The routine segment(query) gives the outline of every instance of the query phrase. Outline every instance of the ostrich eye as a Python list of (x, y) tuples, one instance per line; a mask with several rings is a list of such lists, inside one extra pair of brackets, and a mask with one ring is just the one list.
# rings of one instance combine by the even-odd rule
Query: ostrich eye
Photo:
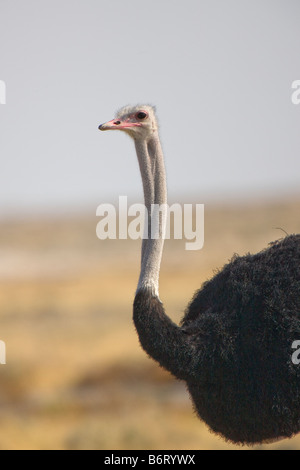
[(141, 120), (145, 119), (147, 116), (148, 115), (144, 112), (141, 112), (137, 113), (136, 117)]

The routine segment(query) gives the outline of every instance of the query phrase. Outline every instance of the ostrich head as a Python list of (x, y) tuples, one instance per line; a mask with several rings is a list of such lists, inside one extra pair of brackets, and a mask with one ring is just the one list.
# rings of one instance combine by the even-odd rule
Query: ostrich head
[(143, 139), (147, 140), (152, 137), (154, 133), (158, 130), (157, 120), (155, 114), (155, 108), (149, 105), (140, 105), (136, 106), (127, 106), (122, 108), (117, 112), (116, 117), (112, 120), (99, 126), (99, 130), (103, 131), (110, 130), (120, 130), (124, 131), (136, 140)]

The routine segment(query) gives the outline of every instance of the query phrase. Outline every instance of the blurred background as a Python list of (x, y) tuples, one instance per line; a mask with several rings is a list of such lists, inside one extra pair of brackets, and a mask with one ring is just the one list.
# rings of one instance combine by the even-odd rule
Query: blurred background
[[(194, 291), (235, 253), (257, 252), (287, 233), (300, 232), (299, 147), (300, 106), (292, 105), (292, 82), (300, 78), (298, 54), (300, 4), (295, 0), (186, 0), (141, 1), (67, 0), (2, 0), (0, 4), (0, 79), (7, 83), (6, 105), (0, 105), (0, 337), (7, 345), (7, 366), (0, 366), (0, 449), (237, 449), (211, 433), (196, 417), (184, 385), (159, 368), (140, 348), (131, 318), (133, 299), (139, 272), (140, 242), (128, 240), (98, 240), (96, 236), (96, 208), (103, 203), (117, 204), (120, 195), (127, 195), (132, 202), (142, 202), (142, 187), (132, 141), (120, 133), (99, 134), (98, 125), (113, 118), (116, 110), (125, 104), (148, 103), (156, 105), (166, 160), (170, 202), (205, 203), (205, 247), (200, 251), (185, 252), (185, 241), (171, 240), (166, 242), (161, 274), (161, 296), (172, 319), (179, 321)], [(254, 447), (264, 449), (300, 449), (300, 436), (274, 444)]]

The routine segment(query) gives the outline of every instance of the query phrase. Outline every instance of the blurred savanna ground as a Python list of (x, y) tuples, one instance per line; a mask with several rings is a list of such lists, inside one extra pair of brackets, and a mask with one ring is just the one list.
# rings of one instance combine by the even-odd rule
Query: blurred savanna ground
[[(5, 341), (7, 349), (7, 365), (0, 367), (0, 449), (145, 449), (149, 450), (178, 449), (241, 449), (214, 435), (196, 417), (184, 385), (176, 380), (146, 356), (140, 347), (132, 321), (132, 303), (139, 273), (140, 253), (140, 241), (97, 240), (96, 234), (97, 218), (92, 215), (86, 216), (24, 218), (20, 220), (2, 220), (0, 227), (0, 339)], [(184, 241), (166, 241), (161, 274), (161, 294), (167, 313), (178, 323), (195, 290), (235, 254), (255, 253), (287, 233), (300, 232), (300, 197), (282, 202), (246, 204), (236, 206), (207, 204), (205, 208), (205, 245), (202, 251), (184, 251)], [(300, 449), (300, 436), (270, 445), (255, 446), (254, 449)]]

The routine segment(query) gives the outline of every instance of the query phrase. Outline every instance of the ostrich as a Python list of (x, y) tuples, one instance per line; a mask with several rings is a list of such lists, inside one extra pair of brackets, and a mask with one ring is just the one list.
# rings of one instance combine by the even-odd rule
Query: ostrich
[[(198, 416), (207, 424), (212, 431), (235, 443), (252, 445), (256, 443), (268, 442), (291, 436), (300, 431), (300, 366), (292, 362), (293, 342), (300, 339), (300, 235), (296, 234), (272, 243), (266, 250), (254, 255), (236, 256), (195, 294), (186, 311), (180, 326), (172, 322), (165, 312), (159, 296), (159, 274), (164, 241), (162, 235), (156, 239), (146, 238), (142, 243), (141, 270), (133, 308), (133, 318), (141, 345), (148, 355), (179, 379), (185, 381)], [(167, 199), (165, 169), (155, 110), (151, 105), (122, 108), (113, 120), (99, 126), (100, 131), (121, 130), (134, 139), (143, 184), (145, 203), (148, 213), (146, 224), (151, 234), (151, 204), (166, 205)], [(165, 215), (160, 222), (162, 230), (165, 222)]]

